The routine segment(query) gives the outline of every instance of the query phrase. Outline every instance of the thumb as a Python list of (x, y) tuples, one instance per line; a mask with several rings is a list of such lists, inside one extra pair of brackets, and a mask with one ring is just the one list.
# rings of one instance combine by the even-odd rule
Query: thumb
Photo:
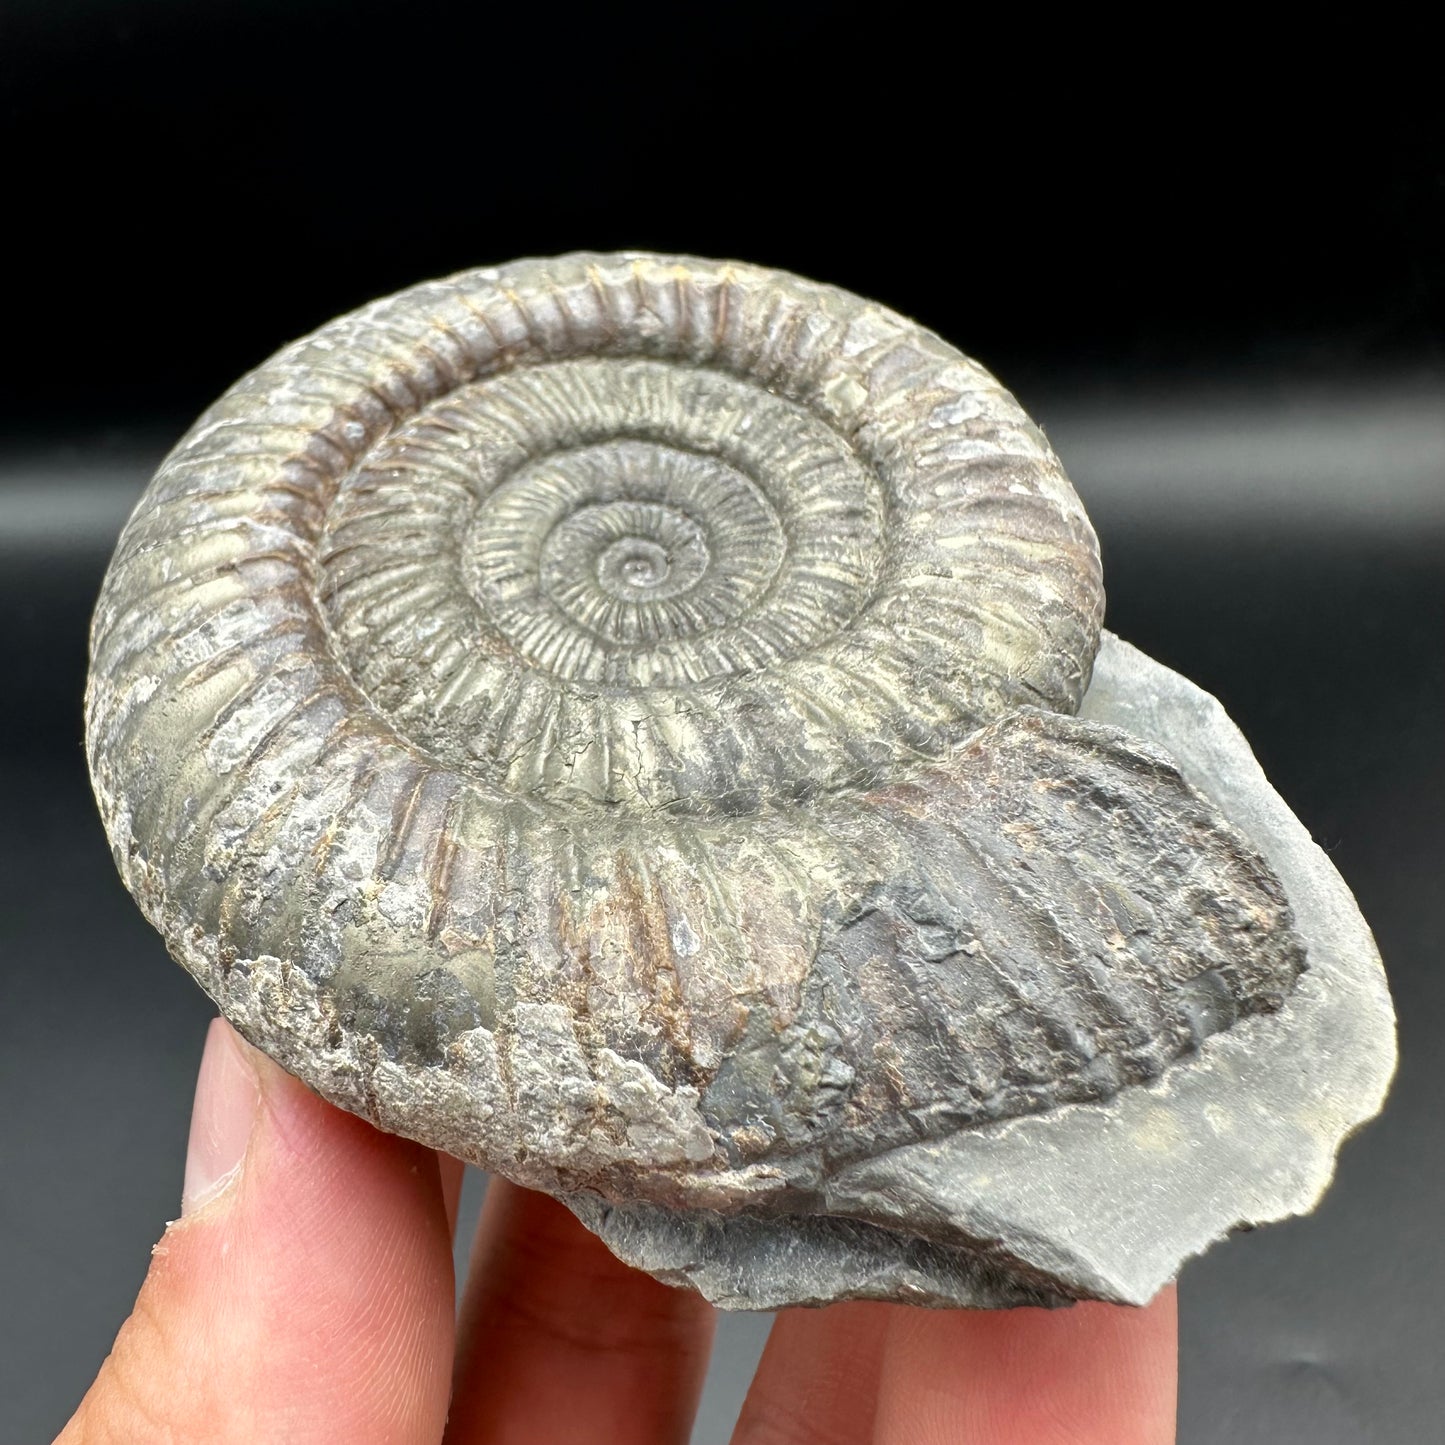
[(195, 1097), (180, 1219), (166, 1227), (136, 1304), (95, 1382), (60, 1438), (60, 1445), (162, 1438), (220, 1445), (270, 1441), (436, 1444), (444, 1427), (451, 1369), (454, 1291), (449, 1233), (435, 1153), (382, 1133), (321, 1101), (216, 1019), (208, 1034)]

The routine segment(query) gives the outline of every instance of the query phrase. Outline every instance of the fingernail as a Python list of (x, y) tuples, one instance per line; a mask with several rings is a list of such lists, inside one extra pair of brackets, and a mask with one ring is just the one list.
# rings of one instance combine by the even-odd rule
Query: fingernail
[(210, 1023), (194, 1097), (182, 1194), (182, 1217), (191, 1214), (213, 1200), (238, 1178), (256, 1118), (260, 1099), (258, 1075), (246, 1055), (247, 1047), (224, 1020), (218, 1018)]

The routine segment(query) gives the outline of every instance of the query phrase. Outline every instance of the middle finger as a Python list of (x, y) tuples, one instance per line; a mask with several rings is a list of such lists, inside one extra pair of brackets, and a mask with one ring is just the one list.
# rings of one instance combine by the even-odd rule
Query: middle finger
[(712, 1308), (695, 1293), (667, 1286), (623, 1264), (559, 1202), (493, 1178), (478, 1229), (460, 1321), (452, 1412), (446, 1437), (447, 1445), (524, 1445), (586, 1438), (590, 1445), (682, 1445), (688, 1438), (710, 1351), (714, 1321)]

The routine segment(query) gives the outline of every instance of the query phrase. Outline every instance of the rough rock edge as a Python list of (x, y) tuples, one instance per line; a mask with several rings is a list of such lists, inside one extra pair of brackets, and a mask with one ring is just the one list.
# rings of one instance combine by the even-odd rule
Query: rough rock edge
[[(1173, 752), (1185, 774), (1261, 849), (1285, 885), (1309, 950), (1310, 968), (1282, 1014), (1244, 1020), (1150, 1086), (1135, 1086), (1107, 1104), (1076, 1105), (898, 1149), (847, 1167), (826, 1183), (811, 1212), (727, 1214), (708, 1209), (744, 1181), (719, 1174), (690, 1183), (670, 1167), (707, 1158), (712, 1148), (693, 1090), (670, 1091), (638, 1064), (613, 1056), (588, 1079), (556, 1064), (579, 1046), (561, 1007), (535, 1006), (507, 1036), (474, 1029), (452, 1045), (444, 1066), (419, 1077), (338, 1030), (306, 976), (278, 958), (241, 959), (220, 970), (214, 940), (190, 926), (135, 847), (116, 856), (122, 875), (171, 950), (245, 1036), (335, 1104), (440, 1149), (559, 1195), (622, 1258), (672, 1283), (690, 1286), (724, 1308), (766, 1308), (864, 1297), (942, 1306), (1006, 1307), (1092, 1297), (1142, 1305), (1191, 1257), (1234, 1229), (1310, 1211), (1328, 1184), (1338, 1144), (1379, 1110), (1395, 1064), (1393, 1014), (1374, 942), (1343, 881), (1265, 779), (1242, 735), (1210, 695), (1106, 632), (1080, 716), (1113, 723)], [(594, 1121), (618, 1108), (628, 1117), (627, 1157), (645, 1143), (656, 1165), (656, 1201), (613, 1203), (580, 1187), (603, 1179), (623, 1151)], [(132, 837), (121, 796), (101, 769), (95, 788), (111, 837)], [(513, 1146), (516, 1113), (534, 1113), (544, 1151), (521, 1156)], [(1241, 1122), (1255, 1130), (1233, 1166), (1207, 1157)], [(747, 1182), (757, 1196), (788, 1181), (762, 1170)], [(1281, 1107), (1290, 1091), (1304, 1118)], [(1323, 1030), (1334, 1046), (1309, 1052)]]
[[(1150, 1085), (1129, 1090), (1106, 1104), (1077, 1105), (900, 1149), (848, 1168), (826, 1185), (825, 1213), (806, 1220), (683, 1214), (649, 1205), (612, 1206), (592, 1195), (566, 1202), (620, 1257), (667, 1280), (690, 1285), (724, 1308), (770, 1308), (851, 1298), (883, 1298), (946, 1306), (994, 1307), (1091, 1297), (1143, 1305), (1193, 1257), (1234, 1230), (1309, 1212), (1329, 1186), (1339, 1145), (1380, 1110), (1396, 1061), (1393, 1011), (1374, 940), (1344, 882), (1265, 778), (1244, 737), (1214, 697), (1107, 632), (1080, 715), (1119, 726), (1172, 752), (1185, 774), (1259, 847), (1283, 881), (1309, 950), (1310, 968), (1281, 1014), (1245, 1020)], [(978, 1241), (974, 1248), (939, 1243), (944, 1234)]]

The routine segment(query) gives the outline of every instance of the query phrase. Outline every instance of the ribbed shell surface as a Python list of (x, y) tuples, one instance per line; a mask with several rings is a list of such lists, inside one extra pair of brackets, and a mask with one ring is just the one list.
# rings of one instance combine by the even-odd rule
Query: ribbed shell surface
[(922, 328), (850, 294), (756, 267), (683, 258), (580, 255), (463, 273), (375, 303), (286, 348), (222, 396), (167, 458), (124, 532), (95, 613), (87, 728), (92, 777), (122, 874), (169, 945), (246, 1035), (338, 1104), (527, 1182), (724, 1207), (797, 1197), (837, 1163), (931, 1135), (1110, 1095), (1160, 1072), (1241, 1015), (1278, 1007), (1304, 962), (1282, 891), (1261, 859), (1156, 749), (1075, 717), (1098, 642), (1103, 600), (1096, 544), (1082, 508), (1045, 438), (990, 374)]

